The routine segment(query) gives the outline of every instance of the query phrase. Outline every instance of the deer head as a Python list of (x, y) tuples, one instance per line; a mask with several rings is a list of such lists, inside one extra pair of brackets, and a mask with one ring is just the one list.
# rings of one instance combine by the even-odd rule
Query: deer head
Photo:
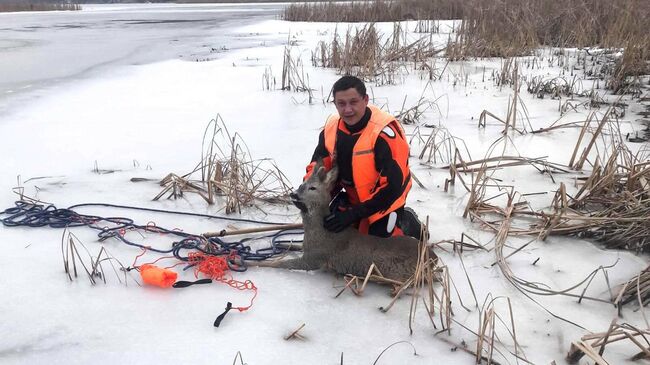
[(313, 170), (311, 176), (300, 185), (296, 192), (290, 194), (293, 203), (300, 209), (303, 214), (311, 214), (322, 211), (327, 212), (328, 207), (331, 200), (331, 192), (338, 175), (338, 169), (335, 165), (328, 173), (323, 165), (321, 160), (319, 160)]

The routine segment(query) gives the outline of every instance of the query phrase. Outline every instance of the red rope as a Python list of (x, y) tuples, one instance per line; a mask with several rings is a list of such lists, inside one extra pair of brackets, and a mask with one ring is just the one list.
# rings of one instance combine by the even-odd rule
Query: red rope
[[(194, 266), (194, 274), (197, 279), (201, 274), (239, 290), (253, 290), (253, 295), (248, 306), (242, 307), (232, 307), (242, 312), (251, 308), (257, 295), (257, 288), (253, 282), (248, 280), (242, 282), (234, 279), (228, 274), (229, 268), (227, 260), (225, 257), (207, 255), (199, 251), (194, 252), (189, 252), (188, 257), (188, 263)], [(132, 267), (138, 269), (141, 265), (136, 266), (138, 259), (144, 255), (147, 251), (147, 247), (143, 247), (141, 252), (134, 260)], [(148, 264), (152, 265), (163, 259), (170, 259), (175, 258), (172, 256), (163, 256)], [(234, 252), (227, 258), (232, 259), (237, 259), (237, 255)], [(185, 262), (181, 262), (165, 268), (166, 269), (172, 268), (178, 265), (185, 264)]]
[(142, 251), (143, 249), (142, 253), (141, 253), (135, 257), (135, 258), (132, 265), (130, 265), (134, 268), (136, 268), (136, 264), (138, 259), (146, 253), (147, 249), (146, 247), (141, 247)]
[[(136, 265), (138, 259), (144, 255), (149, 247), (150, 246), (141, 247), (142, 251), (143, 250), (140, 254), (136, 256), (132, 265), (131, 265), (134, 269), (139, 270), (140, 266), (145, 265), (151, 265), (155, 264), (159, 261), (165, 259), (175, 259), (175, 257), (173, 256), (166, 256), (160, 257), (153, 261), (145, 264), (140, 265)], [(167, 269), (172, 268), (179, 265), (184, 264), (184, 262), (181, 262), (164, 268)]]
[[(233, 288), (240, 290), (252, 290), (254, 293), (249, 305), (245, 307), (232, 307), (242, 312), (251, 308), (257, 295), (257, 288), (252, 281), (248, 280), (244, 281), (244, 282), (236, 280), (226, 273), (229, 269), (226, 259), (223, 257), (207, 255), (198, 251), (188, 253), (188, 262), (194, 266), (194, 273), (197, 279), (200, 273), (216, 281), (218, 281), (228, 285)], [(231, 254), (229, 258), (236, 258), (235, 254)]]

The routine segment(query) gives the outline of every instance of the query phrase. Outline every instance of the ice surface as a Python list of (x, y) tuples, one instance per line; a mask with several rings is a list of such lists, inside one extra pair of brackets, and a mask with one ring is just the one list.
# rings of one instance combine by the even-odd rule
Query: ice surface
[[(285, 22), (273, 19), (278, 7), (267, 5), (259, 9), (242, 6), (113, 5), (90, 7), (79, 13), (1, 14), (0, 66), (2, 70), (0, 105), (0, 207), (12, 206), (18, 174), (26, 193), (62, 207), (84, 202), (104, 202), (220, 215), (220, 205), (209, 206), (197, 196), (152, 202), (160, 187), (153, 182), (131, 183), (130, 177), (160, 178), (171, 172), (186, 173), (199, 161), (204, 128), (217, 114), (246, 141), (254, 158), (273, 158), (294, 186), (298, 186), (322, 125), (334, 106), (320, 101), (309, 106), (306, 94), (262, 90), (262, 75), (269, 66), (279, 83), (284, 43), (294, 38), (316, 99), (326, 99), (329, 87), (338, 77), (334, 71), (311, 68), (309, 58), (318, 41), (330, 39), (337, 24)], [(459, 325), (478, 331), (478, 311), (458, 256), (441, 250), (438, 254), (448, 267), (468, 312), (454, 299), (455, 321), (450, 335), (436, 334), (422, 308), (418, 312), (413, 335), (408, 333), (409, 297), (404, 297), (386, 314), (376, 309), (391, 302), (385, 287), (370, 285), (361, 298), (348, 292), (334, 300), (343, 281), (323, 272), (288, 272), (256, 267), (234, 275), (239, 280), (252, 280), (260, 291), (252, 309), (243, 313), (231, 312), (218, 329), (211, 324), (229, 300), (235, 305), (247, 305), (251, 295), (222, 285), (196, 286), (180, 290), (120, 285), (114, 276), (93, 288), (83, 276), (71, 284), (63, 271), (60, 248), (61, 229), (0, 228), (3, 257), (0, 271), (0, 364), (168, 363), (230, 364), (239, 350), (247, 364), (340, 364), (371, 364), (383, 350), (397, 341), (408, 341), (418, 350), (415, 357), (408, 343), (396, 344), (381, 357), (378, 364), (473, 364), (473, 357), (438, 338), (475, 348), (475, 337)], [(423, 94), (431, 100), (439, 98), (438, 108), (427, 112), (425, 123), (445, 126), (452, 134), (463, 139), (475, 159), (482, 158), (503, 127), (495, 122), (478, 130), (478, 116), (485, 108), (504, 118), (512, 90), (496, 88), (484, 74), (501, 67), (499, 59), (448, 64), (448, 75), (428, 85), (414, 70), (397, 86), (370, 87), (375, 102), (396, 113), (405, 99), (412, 105)], [(480, 307), (488, 294), (512, 299), (517, 338), (530, 362), (538, 364), (562, 363), (570, 343), (587, 332), (555, 318), (516, 290), (493, 264), (494, 252), (465, 252), (463, 259)], [(595, 269), (619, 261), (608, 273), (610, 284), (621, 283), (646, 266), (647, 257), (620, 251), (604, 250), (588, 240), (553, 236), (544, 242), (536, 241), (508, 260), (516, 275), (563, 290)], [(463, 232), (487, 244), (494, 235), (461, 217), (469, 196), (459, 183), (447, 193), (442, 190), (448, 171), (423, 164), (414, 156), (410, 166), (427, 189), (414, 186), (408, 202), (422, 218), (429, 216), (433, 241), (459, 238)], [(533, 297), (550, 311), (596, 332), (605, 331), (618, 310), (611, 305), (562, 297)], [(514, 136), (506, 151), (567, 164), (579, 131), (567, 129), (545, 134)], [(523, 193), (545, 193), (529, 198), (536, 208), (547, 206), (560, 181), (572, 188), (574, 175), (555, 176), (557, 183), (528, 166), (500, 171), (498, 177)], [(211, 220), (101, 208), (83, 208), (84, 213), (128, 216), (143, 224), (154, 220), (158, 225), (197, 233), (224, 229), (227, 223)], [(140, 251), (111, 240), (99, 243), (92, 229), (77, 228), (73, 230), (95, 256), (102, 246), (128, 265)], [(534, 128), (546, 127), (559, 117), (558, 102), (522, 94)], [(268, 217), (251, 207), (242, 216), (290, 223), (299, 220), (295, 207), (265, 207)], [(612, 363), (625, 363), (631, 349), (613, 344), (605, 353)], [(589, 288), (588, 295), (608, 299), (607, 282), (599, 275)], [(286, 341), (282, 338), (304, 323), (304, 341)], [(625, 308), (623, 320), (643, 326), (641, 314)], [(170, 244), (166, 239), (147, 234), (141, 241), (160, 247)], [(552, 76), (560, 72), (556, 66), (524, 72)], [(585, 120), (587, 109), (566, 116), (566, 120)], [(95, 162), (99, 168), (117, 170), (109, 175), (92, 173)], [(638, 128), (633, 119), (623, 121), (624, 132)], [(529, 240), (510, 238), (508, 244), (516, 248)], [(507, 320), (507, 309), (501, 301), (496, 310)], [(139, 262), (152, 261), (160, 256), (148, 252)], [(413, 156), (423, 145), (412, 142)], [(180, 272), (181, 278), (191, 280), (191, 272)], [(380, 28), (390, 33), (391, 24), (380, 24)], [(7, 90), (23, 90), (17, 95), (8, 95)], [(437, 41), (446, 42), (444, 28)], [(414, 134), (414, 126), (406, 126), (407, 133)], [(501, 339), (511, 345), (504, 330)]]

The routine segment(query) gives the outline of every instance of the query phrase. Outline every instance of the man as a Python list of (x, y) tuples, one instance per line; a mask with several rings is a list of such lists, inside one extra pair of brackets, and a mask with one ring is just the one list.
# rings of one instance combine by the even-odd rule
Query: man
[(412, 184), (408, 165), (409, 149), (403, 128), (394, 117), (374, 106), (367, 105), (369, 100), (364, 83), (358, 78), (351, 76), (343, 76), (333, 86), (332, 91), (336, 108), (338, 113), (329, 117), (319, 137), (319, 141), (307, 170), (305, 179), (309, 177), (318, 160), (323, 160), (324, 166), (329, 170), (335, 163), (338, 167), (339, 173), (330, 215), (325, 218), (324, 227), (332, 232), (339, 232), (350, 226), (356, 226), (360, 232), (382, 237), (388, 237), (406, 234), (419, 238), (420, 234), (420, 223), (412, 212), (404, 209), (405, 201)]

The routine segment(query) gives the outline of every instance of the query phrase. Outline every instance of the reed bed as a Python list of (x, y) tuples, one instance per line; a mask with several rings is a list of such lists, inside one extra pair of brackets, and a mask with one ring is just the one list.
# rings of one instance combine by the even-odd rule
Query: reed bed
[[(314, 101), (313, 90), (309, 85), (309, 75), (304, 72), (304, 67), (301, 58), (298, 56), (294, 57), (292, 54), (292, 49), (291, 45), (286, 45), (284, 51), (281, 81), (281, 90), (299, 92), (306, 92), (308, 95), (310, 104)], [(270, 89), (271, 79), (270, 71), (265, 71), (266, 84), (268, 85), (267, 89)], [(275, 84), (275, 80), (273, 77), (273, 84)]]
[(473, 57), (508, 57), (531, 53), (535, 48), (543, 45), (555, 47), (588, 47), (595, 46), (620, 48), (632, 41), (634, 45), (645, 46), (646, 51), (650, 40), (647, 33), (650, 4), (642, 0), (622, 0), (618, 1), (596, 0), (572, 0), (559, 4), (552, 0), (539, 0), (522, 2), (517, 0), (493, 0), (487, 1), (469, 0), (464, 2), (463, 21), (459, 30), (457, 41), (464, 45), (461, 53)]
[[(514, 186), (506, 184), (495, 175), (497, 171), (516, 166), (531, 166), (548, 175), (553, 180), (553, 174), (572, 172), (569, 166), (546, 162), (545, 158), (529, 158), (521, 156), (507, 156), (503, 152), (499, 155), (492, 153), (502, 146), (504, 151), (511, 142), (509, 136), (503, 136), (492, 145), (484, 158), (473, 161), (459, 160), (448, 166), (452, 179), (459, 178), (470, 194), (463, 216), (481, 225), (494, 233), (494, 247), (489, 250), (494, 252), (496, 257), (494, 263), (509, 283), (550, 315), (573, 325), (584, 328), (569, 318), (564, 318), (552, 312), (537, 301), (534, 296), (566, 296), (580, 301), (587, 300), (608, 303), (614, 303), (614, 294), (609, 282), (608, 270), (615, 266), (616, 262), (610, 265), (597, 267), (583, 279), (564, 288), (556, 289), (544, 283), (530, 281), (517, 275), (510, 267), (508, 259), (538, 239), (543, 239), (550, 234), (568, 234), (559, 228), (560, 219), (589, 216), (597, 210), (592, 206), (581, 213), (571, 210), (548, 212), (534, 210), (528, 202), (526, 197), (540, 193), (520, 194)], [(611, 299), (605, 299), (589, 294), (589, 288), (598, 277), (602, 277), (607, 285), (611, 294)], [(516, 247), (508, 243), (509, 236), (534, 235), (532, 239)], [(566, 192), (564, 185), (560, 183), (563, 198), (566, 203), (572, 199)], [(596, 226), (607, 224), (611, 225), (611, 221), (603, 221), (593, 220)], [(474, 249), (487, 249), (485, 245), (470, 245)], [(490, 333), (490, 322), (484, 323), (488, 329), (482, 333)], [(456, 250), (459, 241), (450, 241)], [(581, 224), (585, 222), (579, 220), (571, 222)]]
[[(502, 56), (507, 57), (529, 52), (541, 45), (560, 47), (587, 47), (597, 45), (603, 47), (621, 47), (631, 40), (641, 45), (649, 42), (647, 33), (650, 5), (646, 0), (570, 0), (559, 4), (553, 0), (533, 0), (529, 1), (507, 0), (411, 0), (394, 1), (376, 0), (368, 2), (354, 2), (338, 3), (334, 2), (293, 4), (284, 9), (283, 19), (291, 21), (344, 22), (390, 22), (408, 20), (462, 19), (458, 40), (465, 44), (464, 51), (471, 51), (473, 57)], [(437, 27), (421, 23), (419, 30), (435, 31)]]
[[(252, 159), (251, 154), (239, 133), (231, 134), (222, 118), (218, 115), (207, 125), (203, 138), (201, 160), (191, 172), (183, 175), (170, 174), (160, 182), (163, 189), (153, 200), (157, 200), (164, 197), (176, 199), (183, 196), (183, 193), (195, 193), (199, 195), (209, 204), (215, 204), (219, 196), (225, 200), (225, 210), (226, 214), (237, 212), (241, 213), (242, 207), (254, 206), (261, 210), (255, 203), (259, 202), (274, 203), (288, 203), (288, 196), (292, 189), (286, 177), (272, 159)], [(193, 178), (195, 174), (200, 174), (200, 178)]]
[(440, 32), (440, 24), (439, 20), (420, 19), (419, 21), (418, 19), (414, 30), (415, 33), (432, 33), (436, 34)]
[[(392, 22), (412, 19), (417, 21), (415, 32), (420, 33), (439, 33), (440, 27), (434, 20), (447, 19), (462, 19), (449, 37), (445, 51), (446, 57), (452, 61), (478, 57), (502, 57), (507, 58), (532, 54), (540, 47), (569, 47), (605, 49), (612, 62), (601, 67), (603, 57), (590, 57), (598, 67), (591, 66), (588, 75), (594, 75), (595, 68), (606, 77), (604, 86), (616, 93), (640, 94), (644, 80), (641, 76), (650, 74), (650, 22), (650, 2), (643, 0), (570, 0), (559, 4), (554, 0), (533, 0), (529, 1), (509, 0), (413, 0), (391, 1), (378, 0), (369, 2), (294, 4), (287, 7), (283, 16), (284, 20), (299, 21), (359, 22)], [(369, 55), (360, 55), (364, 60)]]
[(607, 248), (622, 248), (637, 251), (650, 251), (650, 163), (647, 159), (641, 161), (626, 148), (619, 148), (603, 166), (598, 161), (589, 176), (581, 182), (582, 186), (576, 195), (568, 196), (565, 190), (561, 188), (554, 199), (553, 213), (547, 215), (544, 224), (533, 225), (533, 229), (549, 230), (548, 234), (567, 234), (596, 239), (605, 243)]
[[(650, 74), (650, 37), (647, 30), (650, 24), (646, 24), (646, 37), (640, 41), (635, 39), (630, 39), (624, 43), (624, 51), (621, 57), (616, 60), (612, 74), (606, 81), (606, 87), (614, 92), (618, 94), (625, 93), (630, 93), (636, 96), (640, 96), (642, 94), (644, 82), (643, 76)], [(645, 15), (650, 17), (650, 14)]]
[(581, 81), (575, 76), (570, 79), (560, 76), (551, 78), (547, 78), (540, 76), (535, 76), (526, 82), (527, 90), (529, 93), (534, 94), (537, 98), (542, 99), (546, 97), (556, 100), (558, 100), (563, 97), (571, 98), (575, 96), (587, 96), (581, 93)]
[[(376, 0), (372, 1), (354, 1), (346, 3), (329, 2), (291, 4), (283, 11), (282, 19), (290, 21), (329, 22), (387, 22), (417, 19), (460, 19), (463, 15), (464, 7), (461, 2), (446, 0), (403, 0), (399, 1)], [(432, 30), (436, 28), (428, 28)]]
[[(537, 237), (517, 247), (508, 244), (508, 238), (518, 232), (517, 224), (529, 222), (531, 210), (529, 204), (524, 200), (525, 196), (514, 191), (514, 187), (501, 185), (498, 180), (493, 178), (483, 170), (475, 175), (469, 203), (465, 213), (474, 221), (478, 221), (485, 227), (494, 232), (494, 251), (496, 258), (493, 264), (497, 266), (506, 280), (515, 288), (552, 317), (586, 330), (575, 318), (563, 317), (550, 310), (540, 303), (535, 297), (563, 296), (575, 299), (579, 303), (585, 300), (607, 303), (613, 303), (613, 299), (606, 299), (589, 295), (588, 291), (592, 284), (601, 274), (611, 293), (608, 271), (614, 267), (617, 262), (607, 266), (599, 266), (582, 279), (565, 287), (557, 289), (545, 283), (528, 280), (516, 274), (509, 265), (508, 259), (542, 236), (538, 231)], [(500, 197), (506, 200), (505, 207), (490, 204), (489, 202)], [(495, 196), (485, 193), (494, 189), (498, 192)]]
[[(570, 235), (595, 239), (604, 243), (606, 247), (639, 251), (650, 251), (650, 178), (649, 151), (643, 150), (635, 154), (631, 152), (624, 143), (617, 123), (609, 118), (612, 107), (599, 120), (592, 121), (591, 116), (584, 124), (568, 166), (544, 163), (539, 159), (525, 159), (511, 163), (508, 156), (499, 156), (454, 165), (455, 170), (449, 170), (452, 177), (462, 171), (476, 173), (465, 215), (478, 220), (498, 233), (499, 228), (487, 222), (485, 215), (495, 215), (518, 222), (520, 227), (508, 226), (507, 235), (535, 235), (542, 239), (550, 235)], [(525, 201), (514, 203), (514, 186), (508, 190), (490, 181), (489, 171), (496, 169), (520, 164), (524, 161), (532, 165), (543, 163), (538, 168), (550, 174), (582, 169), (586, 165), (592, 166), (588, 176), (575, 179), (579, 191), (570, 195), (562, 182), (551, 203), (549, 211), (534, 211)], [(498, 195), (508, 194), (508, 205), (503, 207), (493, 204), (494, 195), (486, 194), (490, 186), (499, 186)], [(595, 130), (590, 124), (595, 124)]]
[(331, 41), (319, 43), (316, 50), (312, 52), (312, 64), (316, 67), (335, 68), (340, 74), (353, 75), (368, 81), (372, 81), (377, 85), (390, 85), (399, 83), (400, 71), (407, 72), (410, 68), (424, 70), (433, 77), (434, 71), (429, 63), (431, 58), (442, 52), (442, 49), (436, 49), (428, 37), (424, 36), (412, 42), (406, 42), (406, 32), (400, 23), (395, 23), (392, 34), (385, 36), (376, 29), (373, 23), (361, 26), (348, 28), (345, 34), (340, 35), (337, 28)]
[[(429, 247), (438, 247), (445, 242), (453, 244), (454, 252), (461, 252), (459, 257), (462, 264), (462, 247), (470, 249), (484, 249), (477, 241), (463, 234), (460, 241), (448, 240), (427, 244), (424, 239), (420, 241), (419, 258), (412, 276), (403, 283), (385, 278), (372, 263), (365, 278), (349, 275), (344, 278), (346, 285), (336, 294), (336, 298), (349, 289), (354, 295), (362, 295), (367, 283), (371, 281), (392, 286), (394, 297), (388, 305), (380, 307), (381, 312), (388, 312), (400, 297), (407, 293), (411, 295), (408, 325), (412, 334), (416, 321), (416, 314), (420, 308), (424, 308), (438, 339), (455, 346), (452, 351), (461, 350), (475, 357), (477, 363), (500, 364), (501, 358), (508, 362), (510, 357), (528, 363), (521, 343), (517, 339), (512, 305), (508, 297), (494, 297), (489, 293), (480, 307), (469, 276), (465, 269), (465, 275), (472, 290), (475, 306), (479, 313), (479, 327), (475, 330), (454, 319), (455, 314), (451, 303), (458, 303), (466, 312), (471, 312), (470, 308), (466, 307), (447, 266), (439, 258), (429, 256)], [(476, 342), (476, 347), (469, 346), (464, 340), (461, 345), (440, 334), (451, 335), (451, 329), (454, 324), (468, 332)], [(426, 237), (425, 232), (428, 232), (428, 218), (422, 230), (422, 237)], [(507, 304), (507, 311), (505, 316), (501, 307)], [(460, 246), (460, 251), (455, 250)]]
[[(639, 0), (623, 0), (614, 2), (603, 0), (573, 0), (565, 2), (560, 6), (552, 0), (542, 0), (521, 2), (516, 0), (491, 0), (489, 1), (466, 1), (465, 4), (473, 4), (465, 9), (463, 20), (454, 37), (449, 39), (446, 53), (450, 60), (457, 60), (475, 57), (502, 57), (506, 58), (533, 54), (535, 49), (543, 46), (554, 47), (593, 47), (611, 49), (597, 57), (591, 57), (593, 63), (599, 65), (590, 67), (591, 74), (586, 69), (586, 56), (583, 68), (588, 76), (592, 74), (596, 68), (605, 82), (604, 86), (616, 93), (621, 94), (625, 93), (640, 94), (643, 82), (642, 76), (650, 74), (650, 36), (647, 30), (650, 26), (650, 2)], [(558, 94), (561, 90), (556, 89), (548, 91)], [(616, 56), (622, 50), (623, 56)], [(570, 87), (565, 92), (574, 88)]]
[(82, 9), (81, 5), (73, 3), (57, 3), (35, 2), (30, 3), (28, 2), (23, 2), (13, 1), (13, 2), (0, 3), (0, 12), (13, 12), (36, 11), (78, 11)]

